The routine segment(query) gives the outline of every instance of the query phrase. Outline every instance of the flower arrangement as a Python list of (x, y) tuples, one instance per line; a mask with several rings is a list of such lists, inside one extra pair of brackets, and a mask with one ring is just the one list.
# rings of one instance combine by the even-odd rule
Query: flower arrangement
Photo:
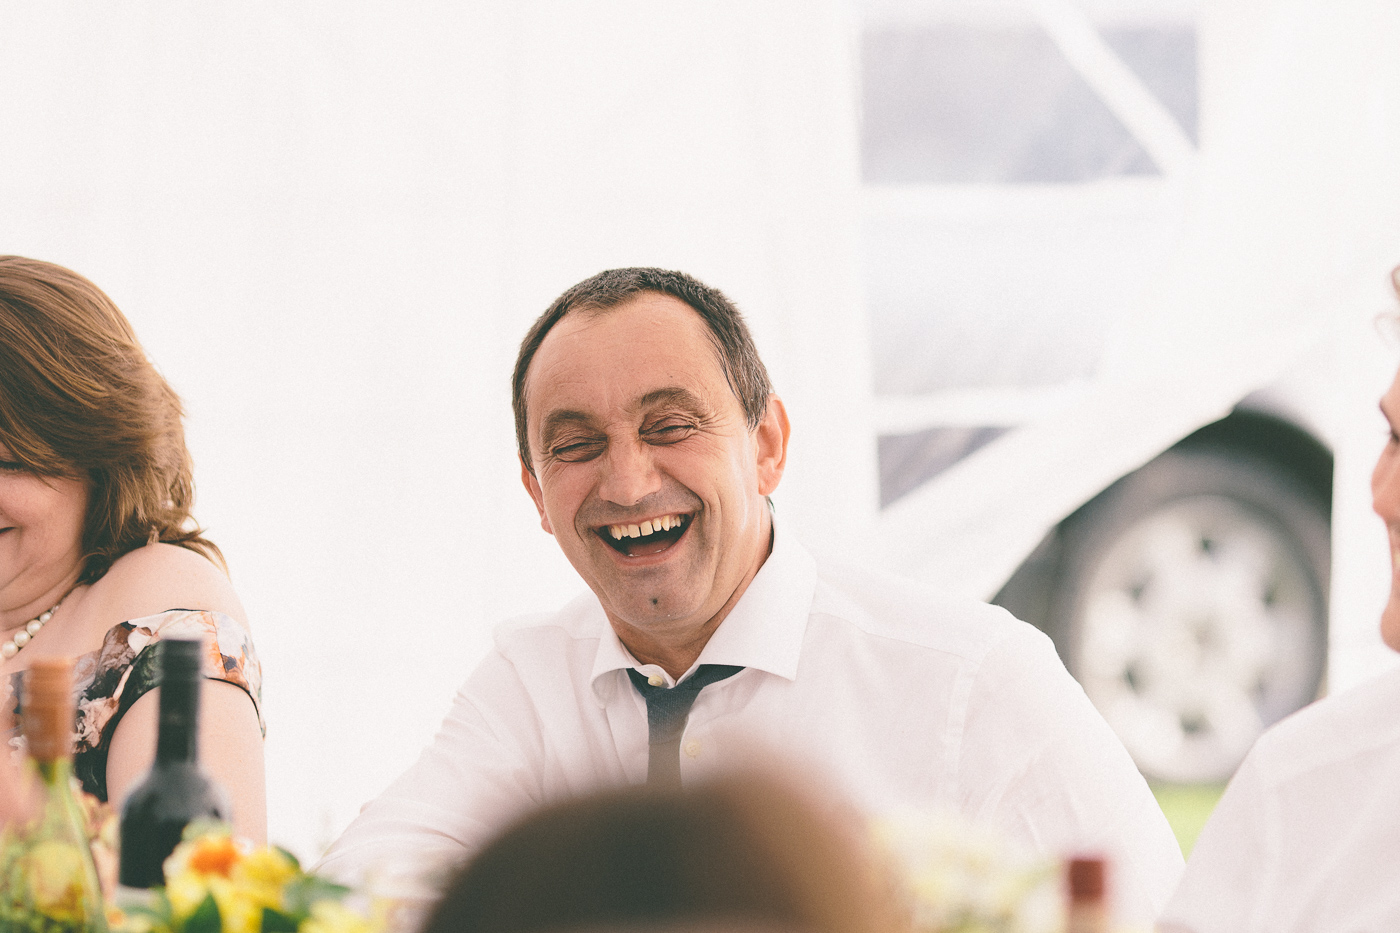
[(72, 835), (57, 833), (38, 816), (20, 826), (0, 826), (0, 931), (7, 933), (66, 933), (89, 928), (89, 912), (101, 912), (101, 904), (85, 858), (84, 847), (89, 849), (99, 878), (109, 866), (115, 879), (115, 857), (111, 843), (115, 829), (108, 806), (81, 792), (74, 780), (71, 799), (74, 805)]
[(138, 905), (120, 905), (109, 910), (108, 921), (114, 933), (383, 933), (386, 924), (383, 910), (373, 910), (367, 915), (347, 907), (350, 889), (304, 871), (294, 855), (277, 847), (253, 848), (233, 838), (226, 827), (213, 824), (193, 824), (186, 831), (184, 840), (165, 862), (166, 888), (153, 890), (150, 902)]
[(998, 835), (951, 813), (914, 815), (874, 825), (876, 844), (889, 863), (891, 876), (917, 933), (1058, 933), (1062, 926), (1059, 866), (1055, 861), (1019, 852)]
[(0, 928), (13, 933), (55, 933), (80, 929), (85, 918), (81, 884), (74, 882), (85, 871), (79, 853), (72, 845), (48, 840), (23, 849), (8, 839), (0, 858), (0, 887), (8, 894), (23, 887), (24, 897), (12, 900), (8, 895), (0, 903)]

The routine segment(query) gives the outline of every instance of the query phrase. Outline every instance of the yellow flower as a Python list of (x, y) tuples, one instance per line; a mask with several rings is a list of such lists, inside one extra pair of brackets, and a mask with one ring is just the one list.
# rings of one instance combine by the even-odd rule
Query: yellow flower
[(299, 933), (379, 933), (381, 926), (336, 902), (330, 901), (318, 901), (311, 906), (311, 917), (301, 923)]
[(187, 866), (190, 870), (205, 876), (215, 876), (230, 877), (234, 868), (240, 860), (243, 854), (230, 836), (222, 835), (203, 836), (195, 840), (188, 857)]
[(224, 933), (259, 933), (264, 908), (283, 909), (283, 886), (297, 875), (297, 869), (290, 859), (273, 849), (263, 848), (241, 857), (232, 867), (227, 879), (215, 877), (210, 880), (210, 887), (220, 911)]
[(215, 879), (211, 885), (212, 892), (219, 909), (223, 933), (260, 933), (263, 905), (257, 893), (223, 879)]
[(214, 893), (224, 920), (225, 930), (230, 930), (224, 904), (228, 898), (229, 878), (244, 853), (228, 835), (206, 835), (178, 845), (164, 864), (164, 872), (167, 880), (166, 891), (175, 917), (182, 921), (195, 911), (209, 893)]
[(170, 881), (166, 890), (178, 928), (191, 916), (208, 895), (212, 895), (219, 910), (223, 933), (258, 933), (261, 924), (262, 904), (225, 878), (215, 876), (202, 879), (187, 872)]
[(209, 892), (209, 887), (204, 878), (192, 872), (184, 871), (167, 878), (166, 893), (171, 905), (174, 916), (182, 919), (188, 917), (202, 902)]
[(24, 875), (27, 879), (34, 906), (40, 912), (56, 920), (80, 919), (83, 909), (84, 862), (80, 853), (72, 844), (56, 841), (45, 841), (34, 846), (25, 856)]
[(202, 880), (214, 875), (228, 877), (235, 863), (242, 857), (242, 851), (229, 835), (221, 834), (210, 834), (180, 843), (163, 864), (163, 872), (168, 881), (185, 875)]
[[(181, 844), (165, 862), (166, 894), (171, 906), (175, 930), (179, 930), (210, 895), (218, 907), (222, 933), (259, 933), (266, 908), (280, 911), (285, 908), (284, 888), (303, 874), (293, 858), (279, 850), (267, 847), (252, 850), (247, 844), (234, 841), (226, 832), (216, 830)], [(381, 933), (385, 927), (381, 917), (369, 920), (333, 902), (321, 901), (311, 906), (311, 916), (302, 922), (301, 933)]]
[(232, 882), (251, 892), (256, 891), (266, 906), (279, 910), (282, 906), (281, 888), (299, 873), (295, 863), (280, 851), (270, 848), (261, 848), (246, 856), (235, 865), (230, 875)]
[(258, 933), (264, 908), (281, 909), (283, 905), (282, 887), (299, 873), (295, 863), (279, 851), (267, 847), (249, 852), (227, 835), (215, 834), (200, 837), (180, 845), (166, 862), (167, 892), (175, 917), (182, 921), (190, 916), (211, 893), (218, 907), (224, 933)]

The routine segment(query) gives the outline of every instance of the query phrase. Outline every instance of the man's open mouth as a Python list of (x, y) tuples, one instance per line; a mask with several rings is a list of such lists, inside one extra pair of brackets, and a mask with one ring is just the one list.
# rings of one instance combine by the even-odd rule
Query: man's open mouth
[(655, 517), (635, 524), (612, 524), (595, 529), (595, 533), (606, 543), (618, 552), (630, 557), (648, 556), (660, 553), (668, 549), (685, 534), (693, 518), (690, 514), (675, 513)]

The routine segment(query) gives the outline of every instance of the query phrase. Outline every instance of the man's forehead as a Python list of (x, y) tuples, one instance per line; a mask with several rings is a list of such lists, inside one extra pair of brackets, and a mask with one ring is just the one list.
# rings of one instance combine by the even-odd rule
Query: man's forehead
[[(595, 405), (636, 410), (667, 404), (697, 404), (713, 393), (711, 383), (729, 390), (721, 359), (702, 317), (686, 303), (661, 293), (644, 293), (631, 300), (609, 308), (572, 310), (543, 339), (527, 374), (525, 392), (527, 400), (537, 399), (551, 408), (583, 409)], [(584, 399), (592, 404), (585, 406), (572, 401)]]
[(672, 329), (707, 338), (709, 334), (708, 326), (700, 313), (689, 304), (673, 296), (661, 292), (641, 291), (618, 303), (604, 306), (590, 305), (571, 309), (561, 317), (546, 335), (540, 347), (541, 352), (551, 339), (572, 340), (605, 339), (604, 334), (630, 326), (655, 331)]

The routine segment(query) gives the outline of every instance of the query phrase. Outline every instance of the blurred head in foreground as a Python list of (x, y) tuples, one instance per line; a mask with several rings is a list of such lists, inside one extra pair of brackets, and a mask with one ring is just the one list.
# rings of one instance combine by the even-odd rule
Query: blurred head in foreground
[(547, 807), (515, 824), (473, 859), (453, 882), (424, 929), (424, 933), (518, 933), (590, 929), (779, 930), (810, 933), (890, 933), (892, 912), (859, 832), (819, 798), (787, 782), (764, 775), (734, 775), (684, 790), (665, 790), (642, 786), (608, 792)]
[[(1393, 650), (1400, 651), (1400, 371), (1381, 400), (1380, 407), (1390, 427), (1390, 434), (1372, 475), (1373, 508), (1386, 524), (1392, 561), (1391, 593), (1382, 614), (1381, 633), (1384, 641)], [(1400, 298), (1400, 266), (1392, 271), (1392, 282)], [(1389, 323), (1400, 333), (1400, 318), (1392, 316)]]

